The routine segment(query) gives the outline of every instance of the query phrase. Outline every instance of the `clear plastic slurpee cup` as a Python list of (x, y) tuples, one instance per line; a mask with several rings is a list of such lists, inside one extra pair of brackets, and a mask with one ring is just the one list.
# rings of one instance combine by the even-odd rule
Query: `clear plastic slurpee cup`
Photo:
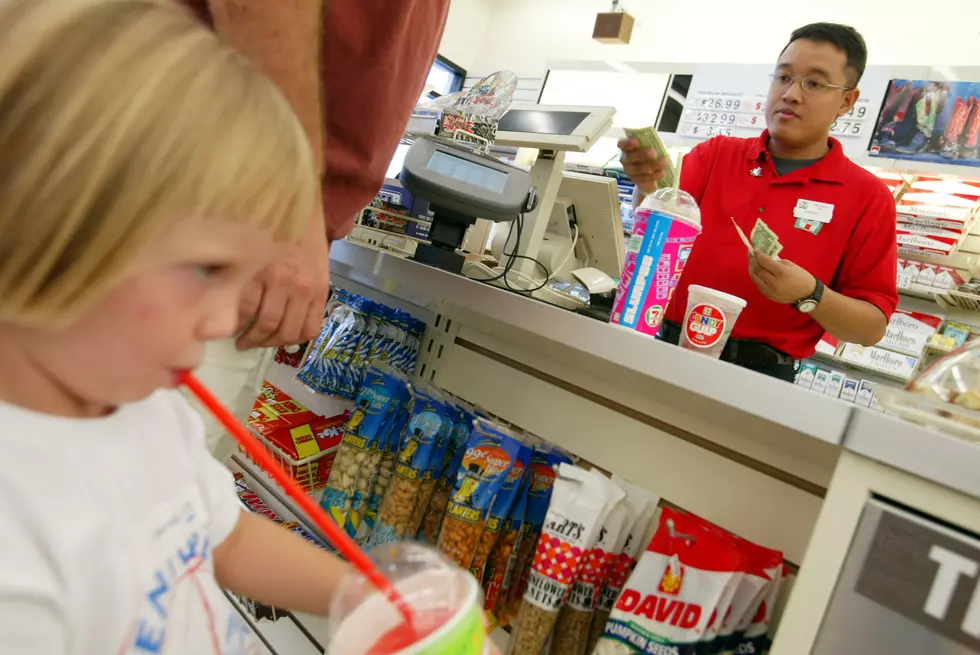
[(653, 336), (657, 334), (667, 306), (676, 288), (695, 241), (701, 230), (701, 219), (698, 205), (691, 195), (681, 190), (665, 187), (645, 199), (635, 212), (635, 223), (627, 249), (625, 263), (617, 291), (610, 322)]
[(474, 577), (461, 569), (436, 550), (416, 542), (402, 541), (375, 548), (369, 554), (414, 612), (417, 624), (409, 628), (398, 610), (359, 573), (351, 572), (341, 582), (332, 602), (329, 620), (330, 639), (326, 651), (332, 655), (493, 655), (497, 653), (487, 632), (482, 607), (482, 593)]

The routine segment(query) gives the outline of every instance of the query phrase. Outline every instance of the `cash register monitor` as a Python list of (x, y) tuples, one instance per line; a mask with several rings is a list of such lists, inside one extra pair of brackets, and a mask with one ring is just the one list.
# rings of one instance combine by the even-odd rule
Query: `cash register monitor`
[(621, 277), (625, 255), (625, 244), (617, 182), (614, 178), (564, 171), (557, 198), (567, 198), (575, 208), (575, 215), (578, 222), (580, 241), (584, 242), (588, 255), (588, 266), (599, 269), (614, 279)]
[(607, 107), (514, 104), (499, 121), (495, 145), (506, 146), (585, 152), (611, 127), (615, 108)]
[(464, 257), (456, 252), (461, 245), (467, 226), (473, 223), (477, 217), (503, 222), (512, 221), (529, 208), (531, 194), (529, 173), (488, 156), (473, 152), (460, 145), (430, 137), (421, 137), (408, 149), (400, 177), (406, 189), (417, 196), (428, 199), (434, 214), (429, 234), (431, 244), (421, 244), (417, 247), (415, 259), (424, 263), (457, 273), (462, 270)]

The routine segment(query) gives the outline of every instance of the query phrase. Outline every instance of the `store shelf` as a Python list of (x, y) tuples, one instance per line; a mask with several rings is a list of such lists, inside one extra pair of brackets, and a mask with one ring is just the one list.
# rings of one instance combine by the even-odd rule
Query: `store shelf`
[(596, 358), (606, 367), (610, 363), (623, 371), (674, 386), (700, 398), (706, 398), (738, 411), (760, 418), (827, 443), (839, 444), (848, 419), (848, 408), (785, 383), (657, 341), (651, 337), (592, 319), (515, 294), (347, 241), (336, 242), (331, 250), (333, 273), (424, 307), (435, 308), (448, 304), (483, 318), (490, 324), (500, 323), (508, 330), (536, 337), (569, 348), (584, 355), (582, 366), (589, 367)]
[(926, 300), (935, 301), (938, 290), (929, 291), (924, 289), (900, 287), (898, 289), (898, 293), (903, 296)]

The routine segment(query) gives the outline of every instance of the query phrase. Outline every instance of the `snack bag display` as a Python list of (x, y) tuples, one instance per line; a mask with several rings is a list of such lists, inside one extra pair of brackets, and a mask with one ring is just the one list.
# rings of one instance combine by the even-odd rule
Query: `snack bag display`
[(371, 486), (380, 466), (387, 429), (394, 420), (409, 387), (407, 380), (401, 374), (373, 367), (366, 373), (366, 378), (355, 403), (355, 408), (345, 428), (345, 434), (321, 501), (321, 506), (327, 510), (337, 523), (353, 537), (357, 532), (360, 522), (361, 503), (370, 495)]
[(370, 545), (375, 546), (396, 541), (415, 534), (417, 526), (411, 524), (423, 480), (424, 473), (429, 464), (443, 425), (444, 407), (440, 400), (424, 390), (416, 390), (410, 416), (401, 439), (393, 473), (380, 506), (377, 521), (369, 541)]
[(264, 381), (259, 395), (255, 401), (247, 422), (252, 429), (270, 440), (274, 434), (282, 430), (307, 424), (316, 419), (317, 415), (269, 382)]
[(510, 649), (511, 655), (539, 655), (550, 635), (572, 584), (578, 576), (585, 553), (594, 545), (601, 525), (616, 499), (610, 482), (600, 474), (564, 463), (560, 465), (546, 519), (535, 549), (535, 554), (522, 604), (518, 614)]
[(586, 652), (590, 654), (594, 652), (596, 644), (603, 633), (614, 605), (634, 568), (645, 540), (646, 533), (660, 502), (660, 497), (617, 476), (613, 476), (612, 481), (626, 492), (625, 505), (627, 513), (624, 538), (611, 562), (609, 571), (597, 600)]
[(391, 427), (386, 433), (382, 447), (381, 461), (373, 482), (370, 486), (371, 492), (364, 507), (359, 528), (355, 537), (355, 542), (362, 547), (367, 545), (376, 523), (380, 506), (394, 470), (395, 463), (398, 453), (401, 436), (407, 424), (411, 409), (409, 387), (406, 387), (403, 395), (405, 399), (402, 403), (395, 420), (391, 422)]
[(711, 652), (735, 654), (743, 651), (747, 647), (739, 643), (743, 640), (746, 631), (759, 612), (760, 607), (764, 607), (759, 621), (767, 624), (762, 628), (768, 630), (769, 608), (773, 607), (773, 601), (764, 606), (764, 598), (775, 580), (780, 578), (783, 565), (783, 556), (781, 552), (769, 549), (735, 536), (735, 542), (747, 559), (746, 571), (732, 601), (731, 610), (725, 619), (718, 637)]
[(474, 419), (473, 413), (464, 405), (458, 404), (453, 407), (456, 414), (449, 443), (444, 459), (444, 464), (422, 518), (419, 530), (416, 536), (417, 540), (434, 545), (436, 543), (458, 470), (465, 451), (465, 445), (469, 437)]
[(572, 586), (567, 602), (561, 610), (556, 627), (552, 648), (554, 652), (570, 655), (587, 655), (592, 622), (599, 594), (602, 590), (627, 536), (626, 522), (629, 514), (629, 507), (622, 501), (612, 509), (600, 530), (596, 545), (585, 554), (578, 578)]
[(551, 499), (554, 483), (559, 465), (563, 463), (570, 463), (570, 459), (561, 451), (551, 448), (535, 449), (532, 456), (526, 512), (516, 546), (516, 554), (506, 600), (506, 609), (498, 608), (495, 613), (501, 624), (509, 624), (511, 617), (516, 615), (523, 598), (527, 584), (530, 566)]
[(416, 534), (419, 529), (441, 475), (447, 464), (453, 433), (453, 429), (456, 419), (456, 412), (451, 400), (439, 391), (433, 390), (431, 395), (442, 403), (442, 423), (436, 438), (436, 442), (429, 459), (422, 472), (422, 481), (410, 521), (410, 525), (415, 526)]
[(510, 584), (518, 555), (517, 549), (524, 519), (532, 476), (530, 463), (521, 483), (519, 492), (508, 516), (500, 528), (500, 535), (486, 565), (483, 586), (485, 597), (484, 607), (487, 612), (491, 612), (490, 618), (492, 623), (499, 623), (499, 619), (496, 615), (498, 611), (498, 600), (505, 597), (504, 593)]
[(465, 570), (469, 567), (492, 505), (519, 455), (522, 445), (516, 436), (501, 425), (482, 419), (477, 419), (474, 423), (470, 438), (467, 442), (438, 539), (438, 548)]
[(522, 444), (512, 467), (494, 501), (470, 565), (470, 572), (482, 586), (484, 576), (484, 570), (490, 554), (497, 542), (501, 529), (523, 488), (532, 450), (526, 445)]
[(763, 549), (758, 557), (764, 567), (761, 572), (766, 577), (761, 590), (748, 606), (748, 610), (743, 616), (735, 630), (734, 634), (725, 641), (720, 652), (725, 654), (756, 653), (764, 653), (768, 644), (768, 633), (783, 577), (783, 562), (776, 563), (777, 556), (781, 561), (782, 555), (776, 551), (768, 551), (767, 555)]
[(618, 599), (603, 634), (596, 647), (596, 655), (623, 655), (627, 653), (676, 653), (680, 655), (694, 655), (713, 620), (722, 620), (715, 612), (739, 565), (740, 555), (731, 543), (701, 529), (685, 515), (664, 507), (658, 530), (643, 554)]

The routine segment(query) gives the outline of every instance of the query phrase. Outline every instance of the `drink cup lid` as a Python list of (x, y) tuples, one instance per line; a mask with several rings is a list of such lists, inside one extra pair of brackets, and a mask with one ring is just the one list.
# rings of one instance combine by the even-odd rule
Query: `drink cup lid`
[(699, 294), (706, 295), (740, 309), (744, 309), (748, 302), (739, 297), (704, 286), (691, 284), (688, 289), (689, 299), (692, 294)]

